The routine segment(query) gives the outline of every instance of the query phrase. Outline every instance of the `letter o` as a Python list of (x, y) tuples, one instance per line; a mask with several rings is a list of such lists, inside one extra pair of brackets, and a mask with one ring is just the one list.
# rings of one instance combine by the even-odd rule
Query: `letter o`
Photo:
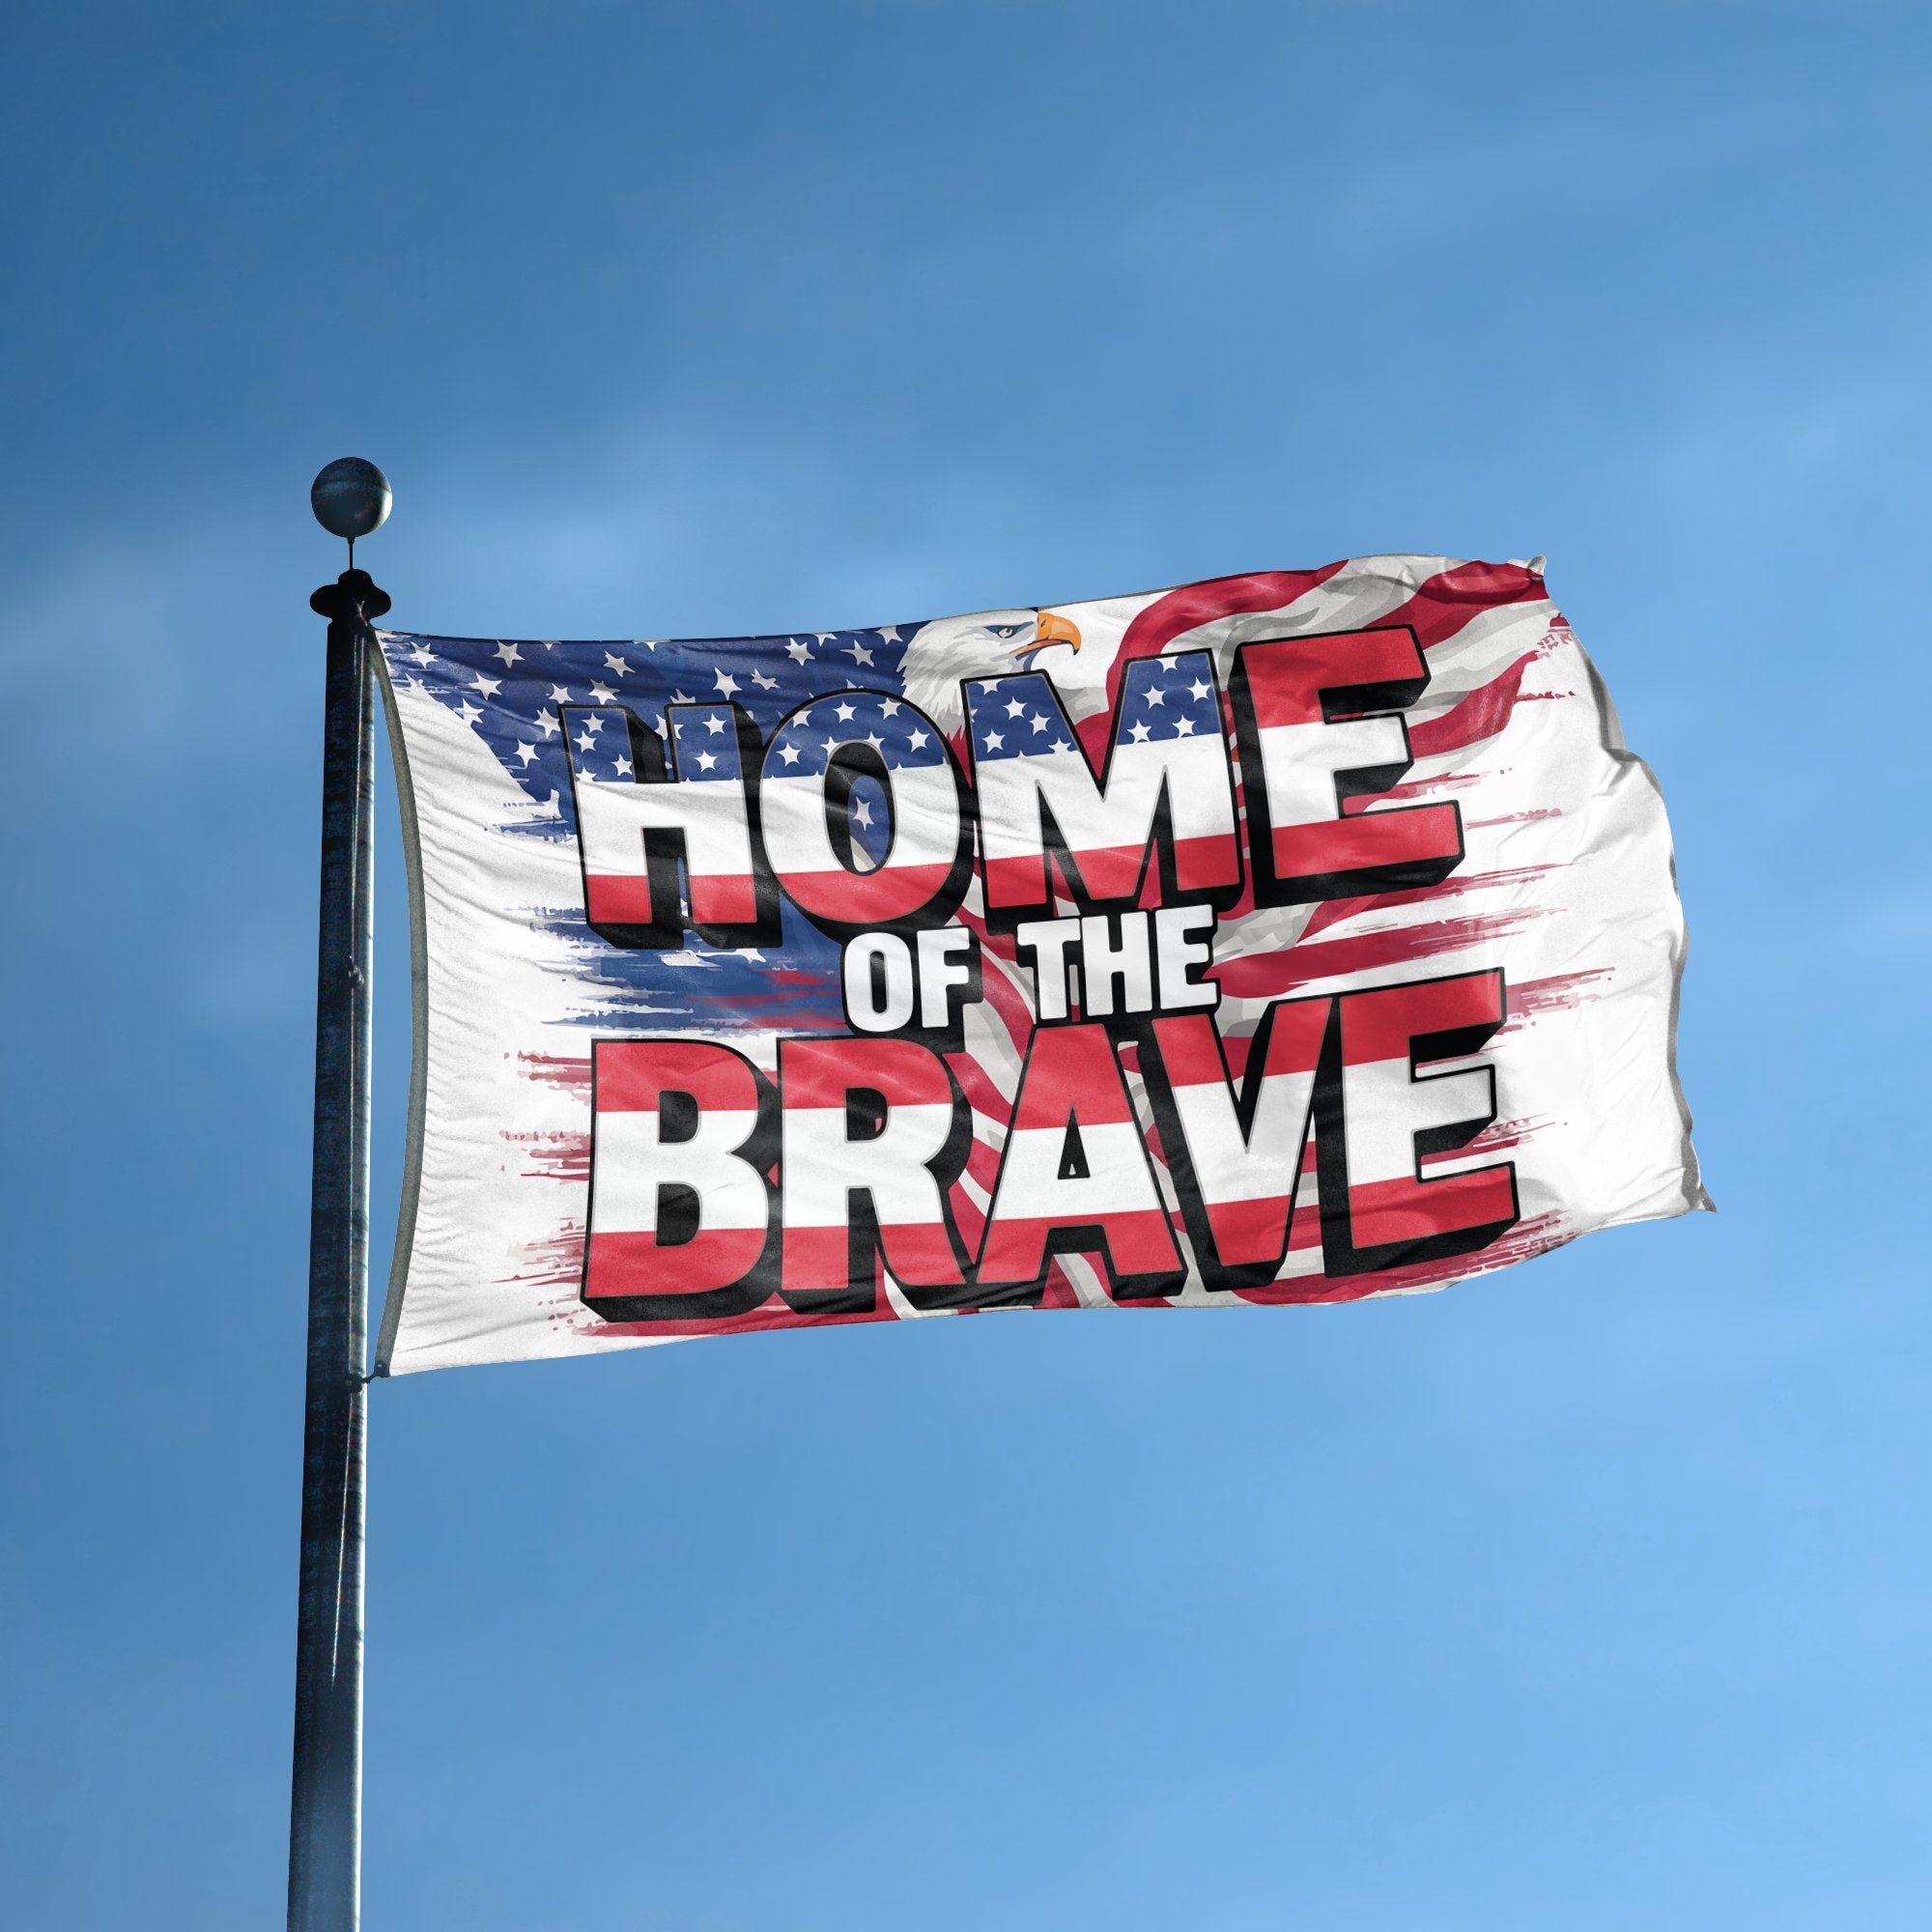
[(875, 1034), (895, 1032), (912, 1019), (916, 998), (916, 980), (911, 953), (906, 942), (892, 932), (874, 931), (859, 935), (846, 946), (843, 956), (844, 1002), (849, 1022), (856, 1031)]

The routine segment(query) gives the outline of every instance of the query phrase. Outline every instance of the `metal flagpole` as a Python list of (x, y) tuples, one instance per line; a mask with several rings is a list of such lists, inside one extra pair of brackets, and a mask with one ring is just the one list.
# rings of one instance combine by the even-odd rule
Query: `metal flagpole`
[(391, 600), (354, 562), (354, 539), (378, 527), (389, 511), (390, 488), (380, 470), (359, 459), (341, 459), (318, 474), (310, 497), (323, 526), (349, 540), (351, 568), (313, 594), (310, 606), (327, 618), (310, 1263), (288, 1921), (290, 1932), (355, 1932), (359, 1922), (362, 1680), (373, 821), (373, 620), (387, 611)]

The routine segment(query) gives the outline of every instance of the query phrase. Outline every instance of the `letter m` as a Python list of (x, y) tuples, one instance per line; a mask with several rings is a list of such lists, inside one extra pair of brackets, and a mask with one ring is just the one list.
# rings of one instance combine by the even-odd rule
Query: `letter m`
[(965, 707), (974, 770), (988, 919), (1000, 924), (1052, 909), (1051, 861), (1057, 862), (1071, 896), (1084, 907), (1129, 904), (1140, 898), (1151, 854), (1159, 853), (1161, 902), (1232, 903), (1242, 883), (1236, 810), (1219, 693), (1209, 653), (1196, 651), (1129, 661), (1110, 724), (1105, 773), (1098, 780), (1048, 677), (1037, 672), (966, 683)]

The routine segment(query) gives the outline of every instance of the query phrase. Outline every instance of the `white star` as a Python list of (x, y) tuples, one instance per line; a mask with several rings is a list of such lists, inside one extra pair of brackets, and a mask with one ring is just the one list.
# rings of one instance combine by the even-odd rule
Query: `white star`
[(623, 757), (618, 757), (615, 761), (615, 768), (618, 776), (634, 776), (634, 766), (630, 759)]
[(674, 691), (671, 696), (671, 702), (678, 703), (688, 703), (694, 701), (685, 694), (680, 691)]
[(1195, 730), (1194, 720), (1182, 716), (1176, 724), (1176, 733), (1178, 737), (1191, 736)]
[(834, 641), (837, 634), (813, 634), (817, 641), (822, 644)]
[(1030, 719), (1031, 729), (1037, 734), (1047, 727), (1047, 719), (1041, 714), (1033, 714)]
[(649, 639), (635, 639), (634, 643), (654, 651), (657, 647), (657, 640)]
[(586, 730), (574, 741), (586, 755), (594, 751), (596, 742), (594, 736)]
[(869, 747), (876, 751), (882, 751), (884, 742), (875, 734), (868, 734), (865, 741)]
[(777, 680), (766, 676), (754, 669), (752, 673), (753, 682), (759, 690), (771, 690), (777, 688)]
[(547, 739), (558, 730), (558, 723), (554, 713), (547, 711), (538, 715), (535, 722)]
[(890, 697), (885, 699), (882, 705), (882, 712), (885, 717), (892, 718), (901, 708), (899, 700)]
[(724, 720), (715, 715), (709, 715), (705, 721), (708, 732), (714, 735), (720, 734), (724, 731)]
[(1132, 728), (1130, 735), (1132, 742), (1140, 743), (1148, 741), (1151, 735), (1150, 727), (1144, 722), (1135, 724)]
[(897, 626), (889, 626), (879, 628), (879, 636), (881, 642), (895, 644), (901, 641)]
[(860, 826), (869, 829), (872, 823), (869, 804), (862, 799), (853, 807), (853, 815)]
[(781, 760), (786, 764), (793, 764), (797, 762), (800, 756), (800, 752), (797, 746), (788, 744), (781, 748)]
[(553, 686), (550, 691), (549, 695), (553, 702), (560, 705), (572, 702), (568, 689), (561, 686)]
[(1190, 695), (1198, 700), (1208, 696), (1211, 687), (1198, 679), (1189, 687)]
[(536, 759), (537, 753), (534, 746), (526, 743), (519, 742), (516, 747), (517, 753), (522, 763), (526, 768)]
[(592, 696), (599, 704), (610, 704), (616, 695), (614, 690), (598, 682), (590, 687)]
[(1146, 694), (1146, 701), (1149, 706), (1156, 706), (1164, 704), (1164, 693), (1158, 689), (1152, 689)]
[(471, 724), (482, 715), (481, 710), (466, 700), (459, 705), (459, 713), (467, 724)]
[(1065, 741), (1060, 741), (1048, 749), (1058, 753), (1065, 753), (1072, 749), (1069, 744)]
[(701, 770), (709, 771), (717, 765), (719, 760), (716, 755), (708, 752), (704, 752), (699, 753), (697, 762)]
[(984, 741), (984, 749), (991, 751), (1002, 749), (1004, 741), (1003, 736), (1000, 732), (994, 731), (986, 734)]
[(786, 654), (802, 665), (809, 661), (811, 655), (810, 647), (801, 640), (794, 639), (786, 646)]
[(599, 717), (586, 715), (583, 721), (586, 730), (593, 735), (600, 733), (605, 724), (606, 721)]
[(913, 731), (908, 741), (909, 748), (916, 751), (922, 748), (928, 740), (929, 735), (922, 729)]
[(845, 654), (853, 656), (856, 665), (870, 666), (873, 662), (873, 652), (856, 640)]
[(489, 678), (478, 672), (472, 677), (472, 687), (480, 693), (486, 699), (492, 697), (500, 687), (500, 680)]
[(519, 647), (515, 642), (497, 642), (495, 653), (507, 667), (515, 664), (520, 656)]
[(842, 702), (836, 707), (836, 715), (840, 723), (851, 721), (855, 715), (854, 707), (848, 703)]
[(739, 684), (729, 673), (721, 669), (715, 673), (715, 688), (723, 695), (728, 697), (739, 689)]
[(433, 655), (426, 647), (419, 643), (410, 654), (418, 666), (427, 668), (433, 661)]

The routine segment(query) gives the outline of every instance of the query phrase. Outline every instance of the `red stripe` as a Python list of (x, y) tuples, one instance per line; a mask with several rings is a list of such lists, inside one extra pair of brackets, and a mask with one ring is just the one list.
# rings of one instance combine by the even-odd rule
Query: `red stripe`
[(873, 1089), (883, 1094), (889, 1109), (916, 1105), (953, 1106), (953, 1090), (939, 1057), (923, 1044), (903, 1039), (841, 1037), (834, 1039), (785, 1039), (780, 1045), (780, 1067), (784, 1109), (844, 1109), (850, 1089)]
[(1422, 684), (1429, 673), (1415, 641), (1406, 630), (1379, 627), (1256, 643), (1243, 649), (1254, 721), (1259, 728), (1320, 724), (1326, 721), (1321, 693), (1345, 694), (1364, 687)]
[(1412, 724), (1409, 729), (1410, 749), (1415, 757), (1433, 756), (1463, 748), (1502, 731), (1520, 698), (1520, 688), (1525, 670), (1538, 657), (1534, 652), (1523, 655), (1487, 684), (1479, 687), (1439, 717)]
[(583, 1294), (586, 1301), (644, 1294), (659, 1295), (707, 1291), (730, 1286), (743, 1279), (757, 1263), (765, 1245), (766, 1229), (701, 1229), (694, 1239), (661, 1248), (655, 1233), (636, 1231), (590, 1234)]
[(1127, 662), (1135, 658), (1161, 654), (1169, 643), (1203, 625), (1231, 616), (1282, 610), (1346, 568), (1346, 559), (1315, 570), (1241, 574), (1190, 583), (1166, 593), (1137, 614), (1128, 626), (1109, 673), (1110, 709)]
[(952, 867), (944, 862), (884, 867), (866, 873), (847, 870), (780, 871), (778, 880), (789, 896), (807, 913), (842, 923), (856, 925), (888, 923), (920, 912), (940, 893), (952, 875)]
[[(687, 871), (694, 924), (724, 925), (753, 923), (758, 915), (756, 880), (746, 874)], [(586, 879), (586, 916), (595, 924), (656, 924), (648, 875), (589, 874)], [(674, 895), (663, 915), (666, 923), (678, 920), (681, 909)]]
[(976, 1136), (969, 1145), (966, 1162), (966, 1172), (989, 1197), (996, 1183), (999, 1165), (999, 1151), (983, 1140)]
[(1351, 1239), (1357, 1247), (1366, 1248), (1424, 1240), (1449, 1233), (1512, 1221), (1516, 1212), (1511, 1167), (1507, 1164), (1418, 1182), (1406, 1178), (1349, 1187)]
[(586, 917), (591, 923), (629, 924), (655, 924), (648, 876), (606, 875), (591, 874), (586, 877)]
[[(849, 1278), (850, 1230), (842, 1224), (828, 1228), (785, 1228), (782, 1239), (783, 1287), (791, 1291), (819, 1291), (846, 1287)], [(919, 1287), (957, 1285), (963, 1278), (944, 1228), (935, 1223), (881, 1226), (880, 1233), (888, 1266), (896, 1281)]]
[[(1075, 850), (1069, 853), (1085, 895), (1092, 899), (1124, 899), (1133, 895), (1156, 839), (1145, 843)], [(1210, 834), (1171, 840), (1179, 888), (1193, 891), (1236, 883), (1240, 876), (1239, 843), (1232, 834)], [(1043, 854), (984, 860), (982, 867), (988, 904), (1008, 909), (1048, 905), (1050, 884), (1047, 862)], [(1159, 867), (1150, 867), (1151, 890), (1158, 891)]]
[(698, 871), (686, 868), (693, 923), (702, 926), (742, 924), (755, 923), (759, 912), (756, 882), (751, 875)]
[(1392, 865), (1415, 865), (1458, 857), (1462, 850), (1458, 807), (1446, 805), (1418, 806), (1327, 821), (1273, 828), (1271, 838), (1275, 875), (1285, 881), (1350, 873)]
[[(1105, 1229), (1108, 1259), (1115, 1275), (1157, 1275), (1179, 1270), (1180, 1263), (1164, 1209), (1144, 1209), (1108, 1214), (1094, 1223)], [(1068, 1224), (1049, 1218), (1001, 1216), (989, 1226), (976, 1279), (987, 1285), (1007, 1285), (1037, 1280), (1041, 1273), (1047, 1237)]]
[(1018, 1102), (1012, 1120), (1013, 1131), (1064, 1128), (1071, 1113), (1083, 1127), (1121, 1123), (1138, 1125), (1106, 1028), (1100, 1023), (1084, 1022), (1036, 1031), (1025, 1063)]
[[(960, 1184), (955, 1183), (949, 1192), (948, 1203), (953, 1222), (969, 1253), (977, 1253), (981, 1241), (985, 1220), (984, 1212)], [(991, 1184), (982, 1180), (982, 1187)]]
[(1405, 623), (1412, 627), (1426, 649), (1456, 636), (1481, 610), (1546, 599), (1548, 594), (1541, 575), (1520, 565), (1464, 562), (1431, 578), (1406, 602), (1377, 621), (1383, 624)]
[(976, 1114), (1003, 1125), (1010, 1119), (1010, 1104), (980, 1063), (962, 1050), (945, 1056)]
[(1291, 1209), (1291, 1195), (1286, 1194), (1256, 1200), (1207, 1204), (1207, 1215), (1219, 1261), (1230, 1267), (1274, 1262), (1283, 1252), (1283, 1230)]
[(1340, 996), (1342, 1054), (1347, 1065), (1392, 1060), (1410, 1061), (1413, 1041), (1431, 1035), (1498, 1025), (1504, 1017), (1502, 973), (1492, 970), (1400, 985), (1346, 993)]
[(750, 1064), (732, 1050), (702, 1041), (662, 1040), (598, 1041), (593, 1044), (595, 1106), (598, 1112), (656, 1112), (664, 1092), (690, 1094), (701, 1110), (756, 1112), (760, 1099), (757, 1076)]

